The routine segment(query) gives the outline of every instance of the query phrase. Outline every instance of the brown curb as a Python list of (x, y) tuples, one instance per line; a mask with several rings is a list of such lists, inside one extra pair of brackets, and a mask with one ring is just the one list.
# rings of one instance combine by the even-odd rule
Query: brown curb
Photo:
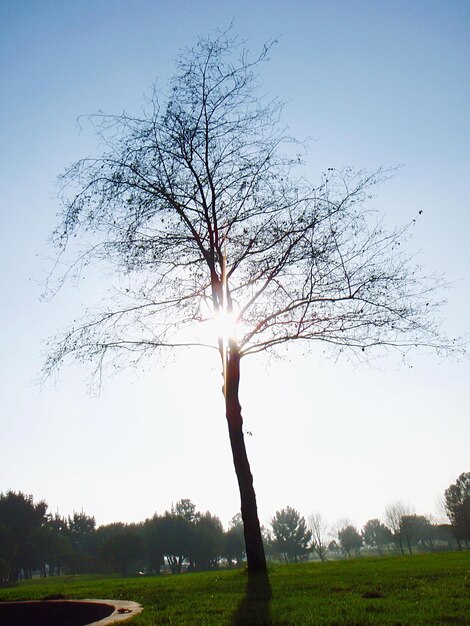
[(70, 600), (70, 602), (85, 602), (112, 605), (114, 609), (113, 613), (105, 618), (86, 625), (84, 626), (102, 626), (109, 625), (124, 621), (140, 613), (144, 608), (136, 602), (130, 601), (107, 599), (83, 599), (81, 600)]

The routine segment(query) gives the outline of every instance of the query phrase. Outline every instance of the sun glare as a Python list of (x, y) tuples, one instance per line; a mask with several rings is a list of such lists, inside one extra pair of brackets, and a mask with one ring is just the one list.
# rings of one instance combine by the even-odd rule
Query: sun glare
[(218, 338), (222, 339), (226, 343), (232, 339), (236, 339), (237, 317), (237, 313), (234, 311), (230, 311), (230, 312), (224, 309), (215, 314), (214, 318), (215, 322), (216, 330)]

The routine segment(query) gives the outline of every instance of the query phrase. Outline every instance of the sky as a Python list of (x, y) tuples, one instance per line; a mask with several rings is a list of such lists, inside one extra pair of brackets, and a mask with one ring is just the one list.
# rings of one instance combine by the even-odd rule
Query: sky
[[(56, 178), (75, 159), (100, 153), (99, 143), (87, 123), (77, 124), (77, 117), (96, 112), (138, 111), (155, 81), (164, 89), (179, 50), (231, 24), (253, 52), (273, 38), (278, 40), (259, 79), (264, 91), (286, 101), (283, 119), (293, 136), (312, 139), (305, 172), (315, 182), (328, 167), (398, 167), (397, 175), (380, 187), (370, 205), (382, 212), (389, 226), (406, 224), (423, 211), (408, 248), (429, 273), (443, 273), (452, 284), (442, 314), (444, 332), (453, 338), (469, 332), (470, 256), (468, 238), (470, 231), (470, 3), (465, 0), (363, 1), (272, 0), (124, 1), (0, 0), (0, 284), (1, 398), (0, 421), (0, 491), (19, 490), (47, 501), (51, 511), (67, 515), (79, 510), (95, 516), (98, 524), (141, 521), (184, 497), (219, 516), (225, 525), (239, 509), (239, 499), (227, 434), (218, 361), (199, 351), (168, 355), (144, 371), (129, 368), (106, 381), (100, 395), (90, 392), (87, 367), (67, 365), (58, 379), (38, 385), (49, 337), (68, 325), (84, 306), (98, 302), (107, 280), (103, 275), (86, 284), (68, 285), (51, 301), (42, 301), (43, 285), (55, 259), (48, 242), (59, 208)], [(331, 526), (346, 517), (359, 527), (372, 517), (383, 517), (386, 506), (400, 499), (421, 514), (439, 515), (438, 501), (447, 486), (469, 468), (469, 359), (442, 359), (417, 351), (405, 365), (393, 355), (370, 367), (332, 359), (321, 348), (305, 355), (292, 346), (278, 360), (252, 356), (242, 363), (241, 397), (251, 463), (261, 522), (267, 526), (275, 511), (290, 505), (306, 516), (319, 510)]]

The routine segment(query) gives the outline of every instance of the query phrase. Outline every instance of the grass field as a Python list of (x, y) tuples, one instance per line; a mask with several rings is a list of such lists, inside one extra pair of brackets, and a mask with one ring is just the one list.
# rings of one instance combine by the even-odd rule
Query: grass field
[(155, 625), (160, 624), (185, 624), (204, 625), (217, 624), (330, 625), (458, 625), (470, 625), (470, 552), (458, 552), (399, 557), (365, 558), (346, 561), (271, 566), (268, 583), (265, 578), (249, 579), (245, 571), (227, 571), (173, 576), (129, 578), (82, 576), (27, 581), (14, 586), (0, 588), (0, 600), (39, 599), (51, 594), (62, 594), (70, 598), (114, 598), (138, 601), (144, 606), (144, 611), (125, 624)]

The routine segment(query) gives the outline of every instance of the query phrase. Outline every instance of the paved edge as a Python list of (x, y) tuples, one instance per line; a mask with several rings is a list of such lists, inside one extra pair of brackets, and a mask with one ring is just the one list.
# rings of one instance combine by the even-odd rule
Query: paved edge
[(114, 610), (112, 614), (98, 621), (93, 622), (85, 626), (105, 626), (118, 623), (127, 620), (141, 612), (143, 608), (140, 604), (130, 601), (107, 599), (85, 599), (67, 600), (70, 602), (84, 602), (106, 604), (113, 606)]

